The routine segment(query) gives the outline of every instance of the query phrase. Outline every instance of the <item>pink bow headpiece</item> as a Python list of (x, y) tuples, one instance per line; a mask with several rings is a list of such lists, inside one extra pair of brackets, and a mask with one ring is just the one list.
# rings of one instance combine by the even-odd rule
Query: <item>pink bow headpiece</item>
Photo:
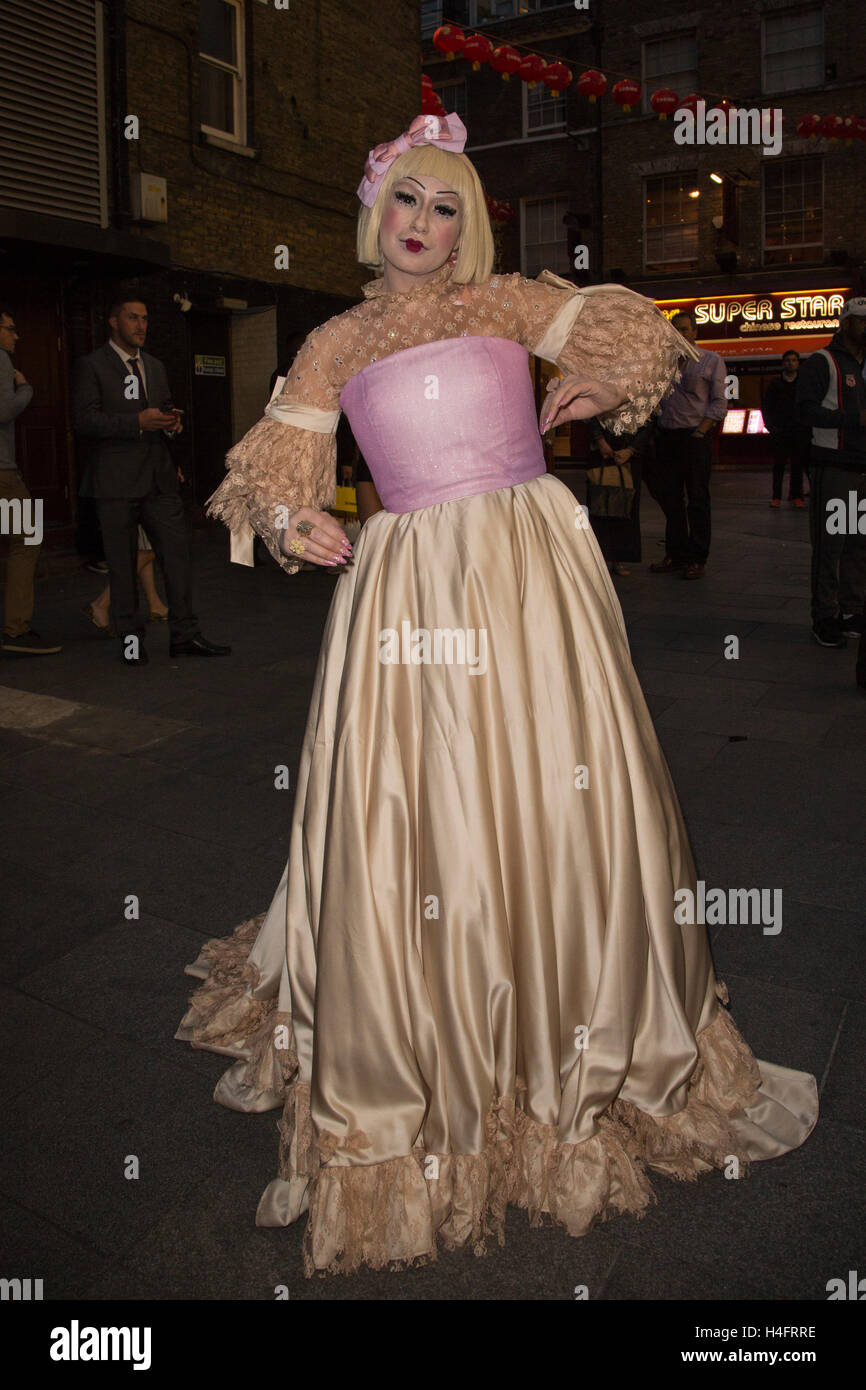
[(408, 130), (393, 141), (380, 144), (370, 151), (365, 166), (365, 175), (357, 191), (359, 199), (367, 208), (374, 205), (382, 184), (382, 178), (391, 162), (400, 154), (422, 144), (432, 144), (438, 147), (458, 154), (463, 152), (467, 136), (466, 128), (457, 114), (453, 112), (443, 117), (432, 115), (419, 115), (412, 122)]

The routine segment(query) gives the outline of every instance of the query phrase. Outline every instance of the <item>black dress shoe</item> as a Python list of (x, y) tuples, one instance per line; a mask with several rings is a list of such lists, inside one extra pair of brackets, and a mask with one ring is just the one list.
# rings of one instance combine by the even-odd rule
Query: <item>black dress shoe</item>
[(189, 639), (182, 642), (170, 642), (170, 658), (187, 655), (194, 656), (223, 656), (231, 653), (231, 647), (226, 645), (219, 645), (208, 641), (202, 634), (198, 633)]
[[(138, 667), (149, 663), (149, 656), (142, 640), (138, 638), (138, 652), (137, 656), (127, 655), (127, 639), (125, 636), (121, 641), (121, 645), (120, 660), (124, 665), (132, 667)], [(135, 634), (128, 634), (129, 637)]]

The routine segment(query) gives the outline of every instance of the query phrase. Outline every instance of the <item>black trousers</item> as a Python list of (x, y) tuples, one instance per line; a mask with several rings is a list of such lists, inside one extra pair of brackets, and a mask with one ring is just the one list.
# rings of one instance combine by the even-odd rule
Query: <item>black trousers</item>
[(636, 453), (626, 466), (631, 472), (634, 488), (634, 501), (631, 516), (624, 518), (590, 514), (590, 523), (605, 560), (609, 563), (639, 562), (641, 558), (640, 497), (642, 470), (642, 456)]
[(79, 496), (78, 501), (75, 544), (79, 554), (90, 560), (100, 560), (104, 558), (104, 552), (95, 499), (88, 496)]
[(776, 434), (770, 436), (773, 456), (773, 486), (772, 495), (774, 499), (781, 499), (785, 469), (790, 459), (790, 482), (789, 499), (803, 498), (803, 479), (804, 465), (808, 462), (810, 445), (808, 437), (804, 439)]
[(709, 554), (711, 534), (711, 508), (709, 483), (712, 464), (712, 436), (696, 439), (691, 428), (671, 429), (659, 427), (656, 436), (656, 462), (652, 472), (652, 493), (666, 516), (666, 554), (677, 564), (706, 563)]
[(842, 499), (848, 505), (849, 492), (854, 491), (858, 502), (866, 499), (866, 474), (814, 461), (811, 469), (810, 530), (812, 549), (811, 583), (813, 623), (834, 618), (843, 613), (859, 613), (866, 597), (866, 537), (857, 532), (828, 530), (830, 503)]
[(138, 615), (138, 524), (144, 526), (164, 573), (168, 603), (168, 619), (172, 640), (187, 640), (199, 631), (198, 622), (192, 606), (191, 564), (187, 523), (180, 494), (159, 494), (153, 489), (146, 497), (132, 499), (98, 498), (97, 505), (106, 559), (109, 569), (111, 620), (120, 638), (132, 634), (144, 637), (144, 626)]

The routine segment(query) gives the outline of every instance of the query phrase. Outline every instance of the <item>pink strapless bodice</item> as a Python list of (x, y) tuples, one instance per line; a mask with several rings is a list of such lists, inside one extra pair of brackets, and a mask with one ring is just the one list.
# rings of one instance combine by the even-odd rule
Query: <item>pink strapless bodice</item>
[(339, 398), (386, 510), (399, 514), (461, 497), (513, 486), (546, 472), (526, 349), (510, 339), (469, 336), (431, 342), (401, 351), (367, 366), (347, 383)]

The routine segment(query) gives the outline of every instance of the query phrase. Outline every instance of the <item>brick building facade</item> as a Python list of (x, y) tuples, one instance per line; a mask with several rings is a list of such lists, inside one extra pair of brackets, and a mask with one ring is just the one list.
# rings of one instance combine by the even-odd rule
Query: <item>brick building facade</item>
[(136, 286), (150, 308), (148, 348), (167, 363), (174, 403), (186, 409), (186, 430), (174, 449), (198, 507), (222, 475), (225, 449), (261, 415), (271, 372), (282, 358), (285, 340), (355, 303), (369, 272), (355, 262), (356, 191), (367, 150), (389, 131), (403, 129), (418, 107), (420, 9), (416, 0), (288, 0), (65, 0), (7, 0), (0, 23), (7, 87), (0, 115), (6, 165), (0, 177), (0, 300), (11, 304), (22, 336), (16, 360), (37, 391), (19, 423), (19, 460), (32, 491), (46, 500), (46, 545), (59, 549), (71, 545), (81, 461), (72, 437), (69, 386), (72, 360), (105, 340), (107, 303), (118, 282)]
[[(763, 389), (787, 344), (807, 353), (828, 340), (838, 315), (838, 297), (864, 291), (866, 170), (866, 142), (798, 137), (797, 122), (805, 114), (866, 116), (866, 26), (854, 23), (846, 0), (741, 0), (734, 6), (659, 5), (655, 0), (592, 0), (585, 9), (538, 0), (458, 0), (424, 4), (424, 64), (448, 109), (463, 100), (471, 154), (492, 197), (509, 199), (521, 212), (502, 238), (501, 268), (535, 275), (542, 265), (579, 282), (621, 281), (658, 301), (671, 314), (679, 305), (698, 310), (698, 340), (720, 352), (739, 381), (739, 406), (759, 408)], [(448, 62), (430, 42), (435, 25), (450, 19), (500, 42), (566, 62), (575, 74), (594, 66), (607, 75), (608, 92), (593, 105), (571, 85), (558, 104), (545, 94), (532, 96), (517, 77), (506, 83), (487, 66), (475, 73), (464, 59)], [(724, 99), (741, 108), (783, 110), (782, 144), (778, 155), (763, 154), (759, 145), (677, 145), (673, 118), (661, 121), (648, 104), (658, 88), (705, 95), (709, 107)], [(643, 83), (642, 103), (627, 114), (611, 100), (611, 86), (625, 76)], [(758, 457), (761, 437), (724, 442), (732, 457)], [(573, 265), (576, 245), (588, 247), (588, 271), (583, 277)], [(530, 126), (530, 104), (536, 106), (536, 127)]]
[[(593, 137), (595, 119), (573, 84), (558, 102), (551, 99), (542, 84), (531, 90), (515, 75), (507, 81), (485, 64), (477, 73), (460, 56), (450, 60), (431, 43), (436, 24), (451, 17), (466, 23), (483, 9), (466, 3), (448, 4), (422, 6), (423, 69), (430, 77), (447, 111), (455, 108), (468, 128), (467, 149), (491, 198), (510, 200), (519, 214), (497, 234), (497, 269), (535, 274), (545, 266), (559, 274), (573, 271), (573, 242), (593, 244), (596, 237), (595, 211), (599, 205), (600, 175)], [(586, 13), (562, 4), (534, 10), (509, 18), (504, 4), (486, 21), (472, 26), (496, 43), (508, 44), (565, 62), (577, 72), (591, 63), (596, 35)], [(544, 247), (535, 238), (554, 228), (532, 221), (545, 216), (547, 204), (556, 220), (554, 238)]]

